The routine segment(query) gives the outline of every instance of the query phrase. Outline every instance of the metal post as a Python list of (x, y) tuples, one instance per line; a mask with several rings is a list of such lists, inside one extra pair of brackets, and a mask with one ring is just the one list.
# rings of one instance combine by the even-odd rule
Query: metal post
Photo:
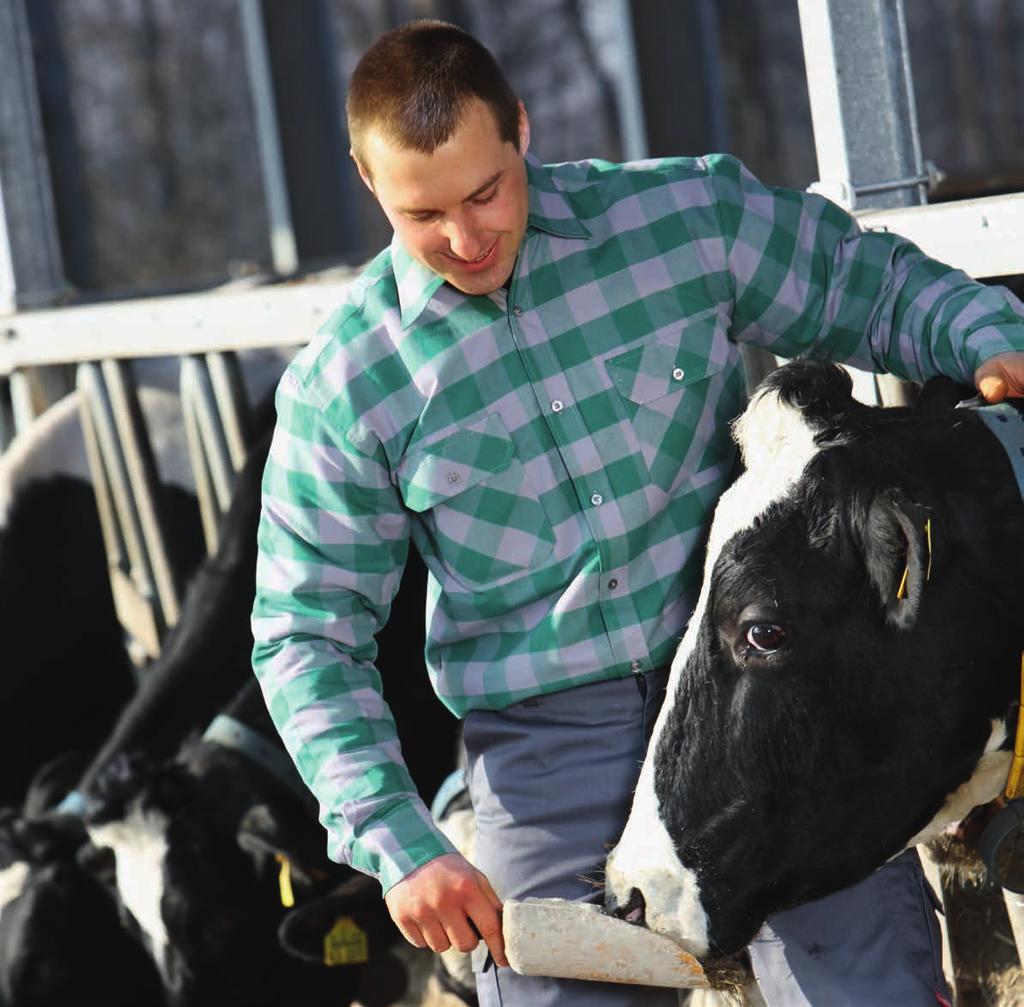
[(249, 407), (237, 359), (231, 352), (191, 356), (182, 360), (180, 376), (180, 393), (189, 451), (195, 476), (203, 530), (208, 552), (212, 555), (218, 547), (221, 522), (230, 505), (239, 472), (246, 462), (250, 438)]
[(30, 38), (24, 0), (6, 0), (0, 6), (0, 313), (10, 312), (19, 307), (37, 306), (54, 302), (64, 290), (64, 274), (40, 114)]
[[(820, 182), (811, 187), (850, 209), (887, 208), (924, 204), (929, 180), (921, 153), (902, 0), (798, 0)], [(876, 378), (880, 400), (887, 405), (907, 404), (911, 397), (908, 385), (882, 374)]]
[[(0, 5), (0, 314), (54, 303), (62, 297), (66, 287), (42, 125), (25, 0), (8, 0)], [(70, 384), (62, 373), (27, 372), (12, 378), (9, 389), (15, 430), (21, 430), (52, 400), (70, 390)]]
[(83, 426), (107, 553), (115, 605), (121, 623), (149, 657), (156, 657), (166, 632), (179, 618), (179, 595), (160, 518), (160, 484), (128, 361), (106, 360), (99, 363), (80, 364), (78, 382), (82, 395)]
[(239, 0), (239, 5), (248, 72), (253, 103), (268, 217), (271, 229), (270, 240), (273, 269), (281, 276), (296, 272), (298, 265), (297, 249), (291, 216), (264, 25), (259, 0)]
[(610, 11), (615, 27), (619, 71), (614, 87), (624, 158), (628, 160), (639, 160), (647, 157), (649, 152), (633, 24), (629, 0), (613, 0)]

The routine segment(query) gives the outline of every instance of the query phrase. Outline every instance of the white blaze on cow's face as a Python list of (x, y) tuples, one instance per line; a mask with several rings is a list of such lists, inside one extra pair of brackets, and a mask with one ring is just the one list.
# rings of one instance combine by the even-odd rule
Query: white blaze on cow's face
[(0, 871), (0, 919), (6, 906), (16, 899), (22, 892), (30, 870), (29, 864), (25, 861), (16, 861)]
[(124, 819), (87, 828), (90, 839), (96, 847), (110, 847), (115, 854), (117, 885), (121, 901), (136, 920), (146, 936), (154, 960), (163, 975), (166, 970), (169, 941), (161, 910), (164, 884), (163, 864), (168, 848), (167, 838), (168, 818), (160, 812), (144, 812), (135, 801)]
[(692, 654), (708, 602), (712, 569), (723, 547), (736, 533), (752, 526), (755, 518), (788, 493), (818, 450), (813, 431), (799, 410), (781, 401), (775, 388), (756, 393), (743, 415), (734, 424), (733, 435), (739, 445), (746, 470), (719, 499), (710, 531), (702, 589), (686, 633), (673, 661), (665, 702), (654, 729), (624, 833), (606, 863), (606, 902), (610, 908), (626, 906), (634, 888), (644, 896), (646, 924), (653, 930), (669, 934), (700, 956), (708, 951), (708, 918), (701, 904), (699, 887), (694, 873), (682, 865), (662, 819), (654, 784), (654, 755), (671, 707), (681, 672)]

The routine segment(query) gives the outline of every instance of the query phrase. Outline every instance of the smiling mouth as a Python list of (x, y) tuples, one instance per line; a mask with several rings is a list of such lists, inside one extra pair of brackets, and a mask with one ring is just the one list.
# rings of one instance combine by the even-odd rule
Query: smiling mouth
[(445, 254), (448, 259), (463, 269), (476, 270), (489, 266), (495, 255), (498, 243), (497, 238), (492, 245), (483, 253), (475, 259), (469, 260), (446, 253)]

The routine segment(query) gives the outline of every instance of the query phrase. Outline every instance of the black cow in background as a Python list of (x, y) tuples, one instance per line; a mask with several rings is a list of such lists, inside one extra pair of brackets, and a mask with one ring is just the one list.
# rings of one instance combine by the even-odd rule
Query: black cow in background
[(134, 931), (133, 921), (123, 919), (114, 896), (113, 860), (90, 847), (84, 823), (76, 816), (50, 812), (24, 815), (10, 808), (0, 813), (0, 1002), (9, 1007), (55, 1007), (80, 1000), (109, 1007), (157, 1007), (164, 1002), (158, 973)]
[[(88, 756), (98, 748), (135, 690), (135, 673), (114, 608), (92, 483), (79, 472), (82, 459), (74, 455), (69, 433), (77, 433), (77, 401), (54, 406), (55, 417), (48, 416), (16, 440), (0, 462), (0, 625), (3, 629), (3, 657), (0, 678), (0, 707), (6, 715), (0, 738), (0, 806), (20, 806), (33, 774), (47, 761), (71, 749)], [(202, 559), (203, 541), (196, 497), (187, 487), (167, 482), (160, 487), (162, 511), (174, 549), (172, 559), (175, 573), (183, 583)], [(142, 401), (163, 419), (166, 393), (148, 392)]]
[[(224, 523), (221, 550), (203, 565), (185, 593), (182, 617), (105, 744), (77, 780), (77, 795), (104, 797), (94, 811), (109, 827), (117, 821), (116, 802), (126, 809), (134, 798), (174, 812), (176, 823), (169, 852), (175, 863), (167, 909), (173, 905), (175, 890), (189, 902), (191, 878), (210, 896), (203, 880), (205, 870), (232, 889), (227, 911), (235, 911), (252, 893), (269, 912), (282, 912), (266, 882), (277, 866), (266, 851), (288, 852), (297, 872), (296, 895), (306, 891), (303, 878), (338, 882), (345, 871), (324, 859), (325, 837), (308, 793), (303, 811), (269, 815), (255, 802), (244, 815), (247, 825), (230, 837), (214, 798), (203, 797), (197, 752), (210, 751), (210, 744), (192, 739), (171, 761), (143, 772), (143, 759), (123, 756), (142, 752), (152, 764), (172, 756), (186, 735), (205, 726), (241, 686), (252, 686), (250, 617), (253, 595), (260, 478), (269, 441), (266, 437), (253, 450)], [(64, 1004), (78, 998), (118, 1004), (104, 984), (89, 989), (96, 973), (56, 967), (63, 950), (51, 940), (44, 907), (62, 902), (67, 919), (90, 920), (97, 891), (107, 897), (121, 878), (114, 865), (90, 844), (75, 847), (74, 836), (81, 823), (59, 824), (71, 837), (61, 843), (43, 844), (33, 856), (0, 865), (0, 990), (6, 990), (10, 1005)], [(456, 722), (433, 697), (422, 661), (426, 572), (416, 556), (412, 556), (387, 628), (379, 635), (381, 673), (413, 778), (427, 801), (454, 764)], [(211, 949), (224, 946), (232, 931), (213, 907), (200, 919), (195, 913), (179, 916), (177, 953), (162, 958), (164, 989), (190, 989), (176, 1003), (206, 1003), (202, 989), (184, 984), (191, 962), (209, 962)], [(77, 927), (89, 959), (113, 963), (123, 955), (125, 935), (137, 942), (146, 926), (161, 926), (153, 917), (137, 921), (121, 902), (118, 928), (101, 927), (109, 912)], [(65, 817), (39, 813), (42, 802), (36, 799), (32, 815), (15, 815), (4, 827), (20, 833), (46, 830), (43, 819)], [(378, 886), (372, 881), (366, 921), (387, 931), (391, 921), (378, 921), (384, 909)], [(213, 999), (220, 1003), (257, 1001), (238, 1000), (224, 1001), (226, 979), (234, 970), (226, 965)], [(52, 965), (37, 972), (29, 994), (25, 960)], [(207, 864), (193, 853), (204, 846), (215, 851)], [(316, 875), (300, 870), (306, 862), (317, 862)], [(270, 741), (284, 752), (276, 733)], [(74, 776), (55, 795), (71, 787)], [(48, 988), (39, 976), (53, 979)], [(267, 990), (280, 989), (268, 980)]]

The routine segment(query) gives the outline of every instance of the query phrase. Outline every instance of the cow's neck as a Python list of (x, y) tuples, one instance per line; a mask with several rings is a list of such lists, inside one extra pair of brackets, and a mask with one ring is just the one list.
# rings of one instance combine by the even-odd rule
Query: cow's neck
[[(991, 405), (979, 403), (975, 406), (972, 399), (971, 408), (995, 437), (1006, 453), (1016, 479), (1019, 490), (1024, 500), (1024, 415), (1018, 407), (1007, 401)], [(1024, 796), (1024, 718), (1020, 715), (1024, 707), (1024, 654), (1022, 654), (1021, 686), (1013, 760), (1011, 764), (1004, 795), (1009, 801)]]

